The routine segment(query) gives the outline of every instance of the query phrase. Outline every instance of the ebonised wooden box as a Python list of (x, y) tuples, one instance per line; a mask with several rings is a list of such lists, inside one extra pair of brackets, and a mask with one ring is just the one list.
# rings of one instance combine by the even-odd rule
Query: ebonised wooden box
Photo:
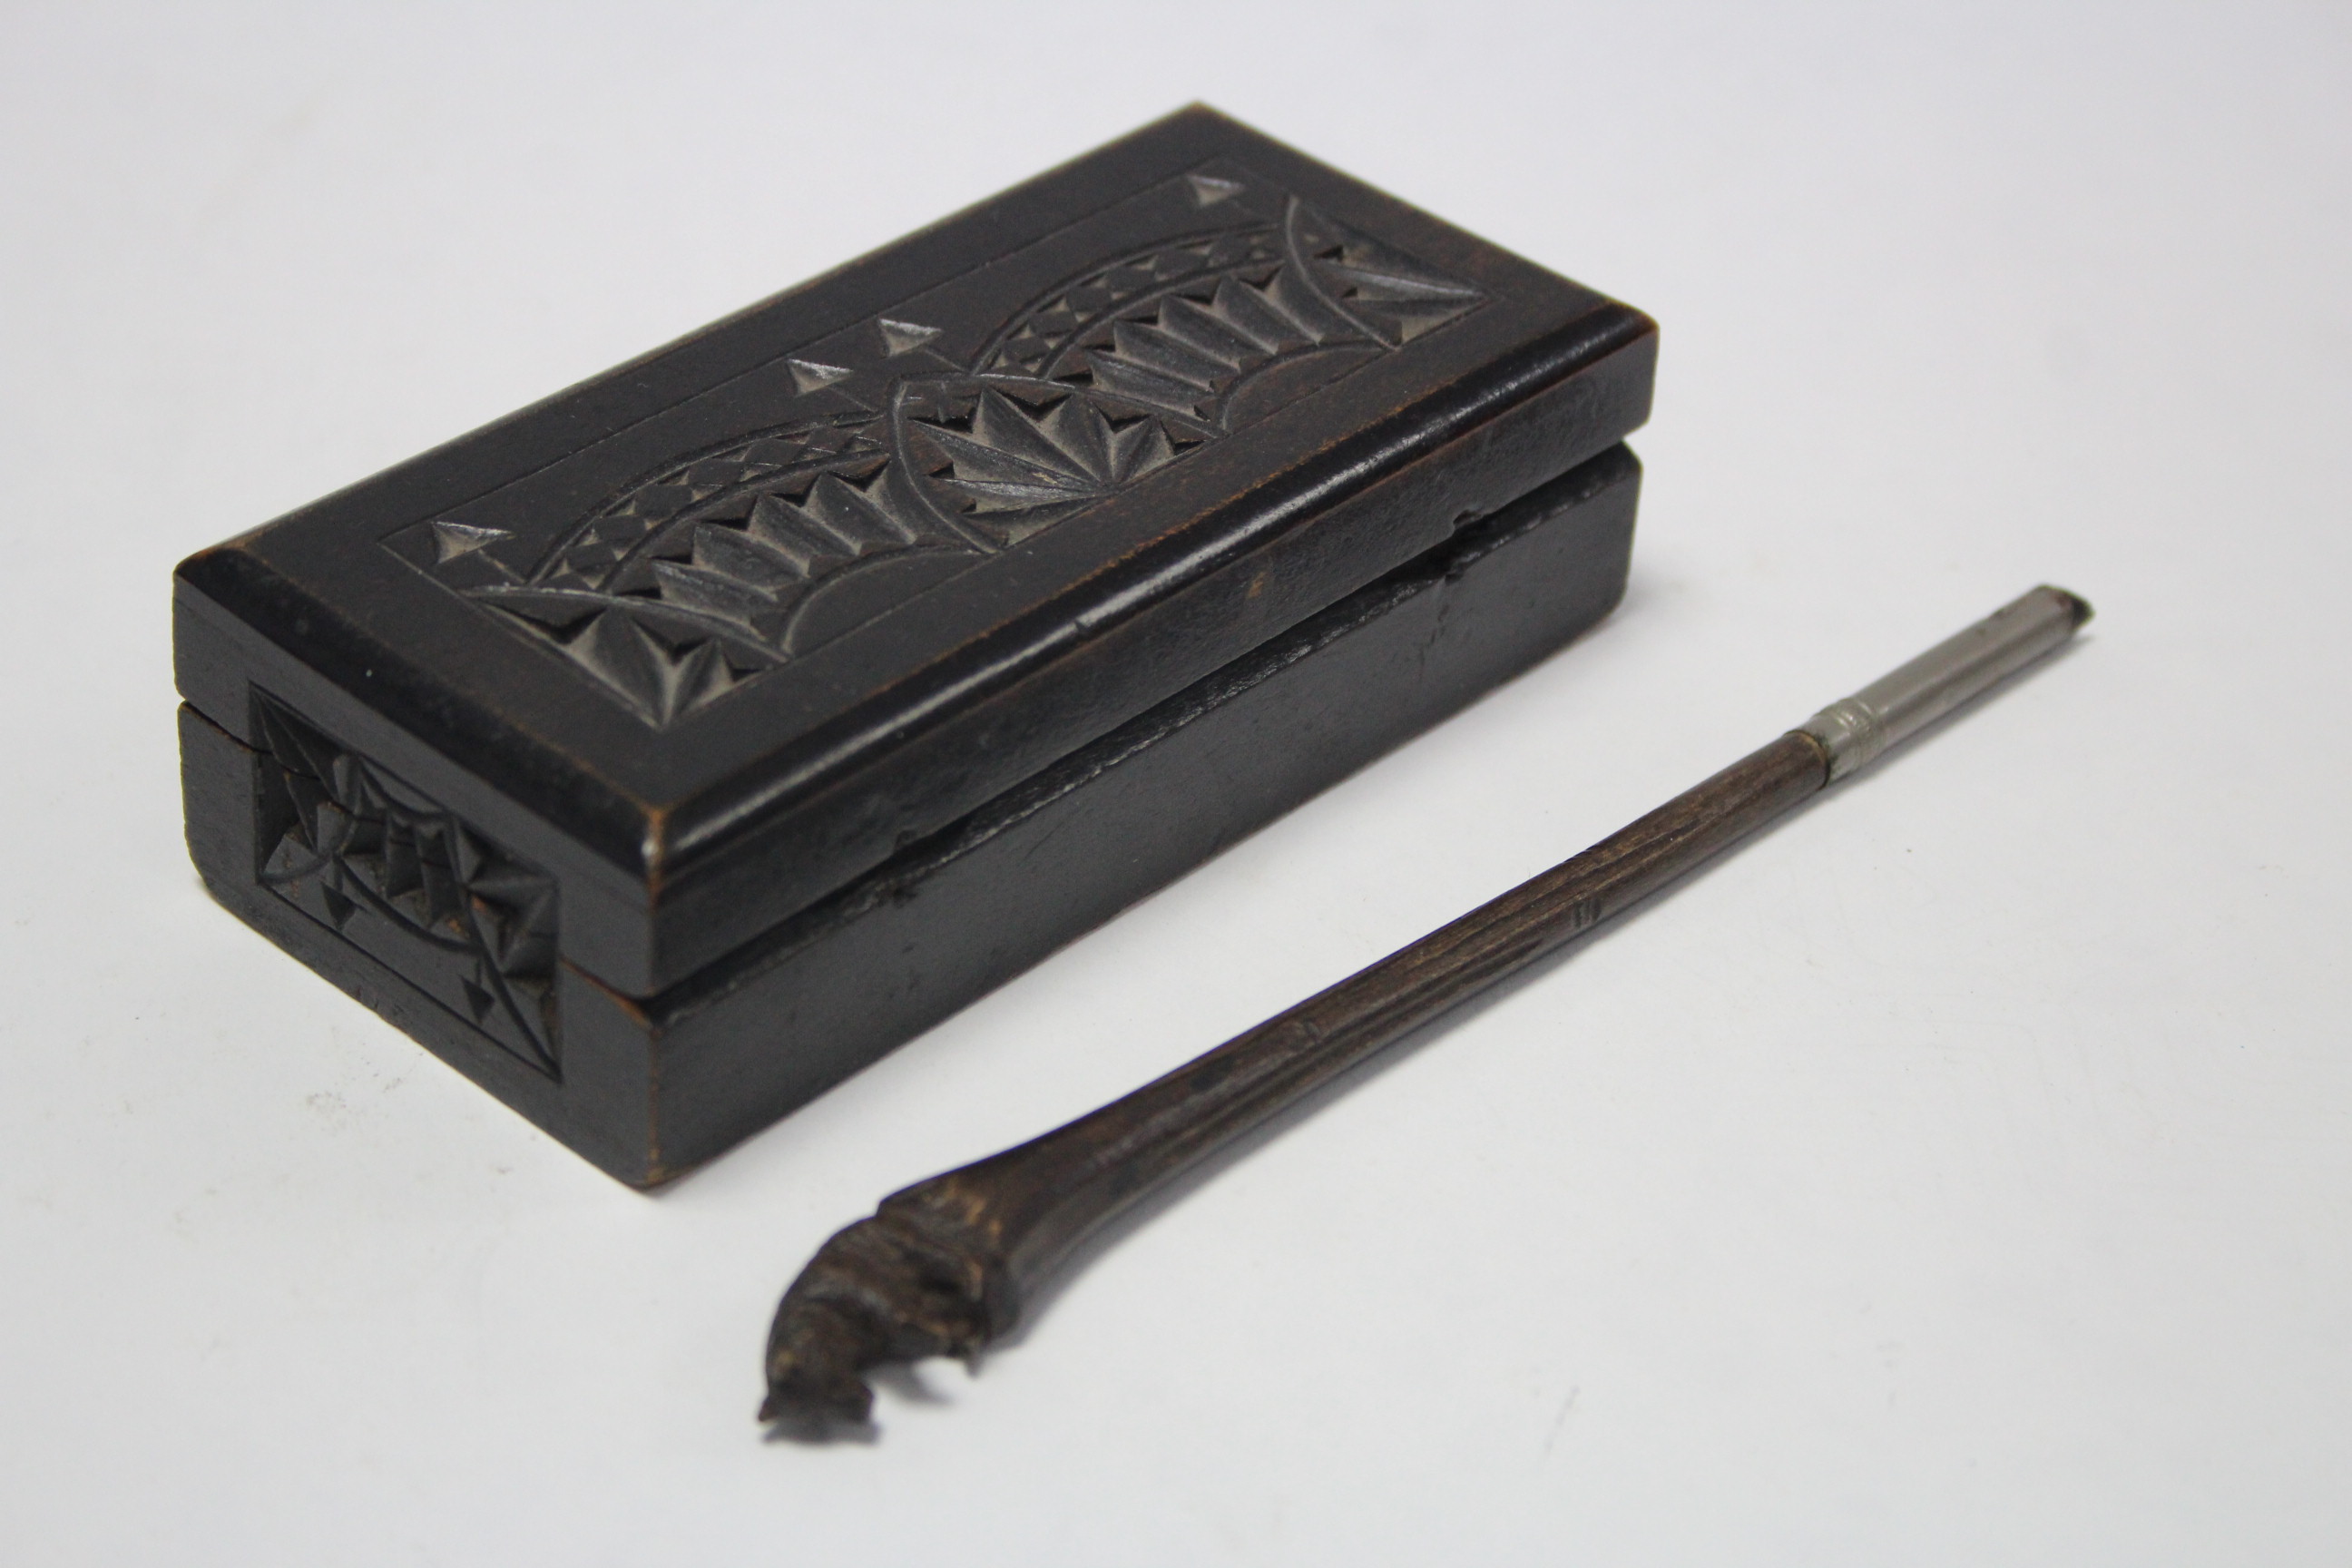
[(1647, 415), (1656, 331), (1644, 316), (1466, 235), (1202, 108), (1179, 113), (826, 276), (182, 563), (175, 576), (174, 633), (188, 843), (208, 887), (225, 905), (614, 1175), (651, 1185), (712, 1156), (1591, 625), (1622, 592), (1640, 470), (1621, 442)]

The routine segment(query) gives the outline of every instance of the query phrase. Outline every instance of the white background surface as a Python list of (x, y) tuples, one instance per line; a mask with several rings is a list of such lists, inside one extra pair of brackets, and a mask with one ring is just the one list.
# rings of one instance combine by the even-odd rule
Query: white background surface
[[(2352, 16), (2340, 5), (1979, 8), (1225, 5), (1117, 7), (8, 7), (0, 22), (0, 475), (6, 510), (5, 1031), (0, 1076), (0, 1561), (257, 1564), (901, 1563), (2342, 1563), (2352, 1549), (2352, 1043), (2346, 1039), (2345, 587), (2352, 558)], [(1199, 98), (1659, 317), (1665, 342), (1633, 590), (1597, 634), (656, 1199), (600, 1176), (206, 901), (180, 848), (165, 600), (173, 561)], [(932, 1363), (929, 1403), (886, 1393), (879, 1443), (820, 1450), (759, 1441), (757, 1355), (774, 1295), (822, 1237), (898, 1184), (1023, 1137), (1150, 1077), (1593, 839), (2038, 580), (2077, 587), (2102, 613), (2074, 653), (1324, 1106), (1110, 1250), (978, 1379)]]

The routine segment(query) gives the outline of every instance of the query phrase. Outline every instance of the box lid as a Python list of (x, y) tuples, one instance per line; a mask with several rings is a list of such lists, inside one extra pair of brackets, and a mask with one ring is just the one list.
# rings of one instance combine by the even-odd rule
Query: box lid
[[(1655, 328), (1641, 314), (1497, 249), (1206, 110), (1184, 110), (911, 237), (182, 563), (182, 616), (389, 727), (446, 792), (454, 769), (486, 820), (598, 888), (599, 918), (566, 921), (565, 958), (619, 991), (642, 996), (675, 981), (1213, 668), (1622, 437), (1646, 416)], [(181, 688), (192, 704), (235, 730), (245, 700), (183, 640)]]

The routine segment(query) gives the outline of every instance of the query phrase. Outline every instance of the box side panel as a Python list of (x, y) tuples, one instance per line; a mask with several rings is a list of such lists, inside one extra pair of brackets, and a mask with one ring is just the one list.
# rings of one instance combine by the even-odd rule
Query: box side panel
[[(413, 881), (392, 871), (391, 806), (406, 811), (410, 859), (438, 852), (452, 881), (486, 877), (493, 898), (528, 903), (530, 867), (502, 868), (495, 834), (453, 847), (447, 811), (408, 779), (341, 742), (325, 721), (244, 684), (231, 658), (200, 686), (244, 714), (249, 745), (189, 706), (180, 715), (189, 847), (210, 889), (231, 910), (612, 1175), (650, 1185), (709, 1159), (1543, 655), (1605, 614), (1622, 590), (1640, 470), (1620, 447), (1192, 688), (898, 858), (824, 905), (646, 1005), (612, 993), (565, 963), (555, 966), (545, 1058), (476, 1020), (467, 955), (405, 953), (403, 934), (331, 900), (385, 897), (432, 912), (421, 865)], [(341, 847), (349, 861), (339, 875), (289, 859), (294, 847)], [(376, 837), (352, 828), (369, 811), (376, 792)], [(437, 849), (420, 825), (444, 821)]]
[(258, 697), (250, 705), (251, 747), (186, 704), (178, 713), (187, 845), (208, 890), (232, 912), (611, 1174), (641, 1185), (651, 1163), (649, 1069), (644, 1037), (564, 1029), (580, 982), (552, 963), (559, 910), (552, 882), (279, 704)]
[(1621, 446), (1234, 665), (1071, 758), (760, 943), (654, 1002), (663, 1172), (672, 1173), (717, 1154), (1147, 894), (1536, 661), (1604, 616), (1623, 592), (1640, 468)]

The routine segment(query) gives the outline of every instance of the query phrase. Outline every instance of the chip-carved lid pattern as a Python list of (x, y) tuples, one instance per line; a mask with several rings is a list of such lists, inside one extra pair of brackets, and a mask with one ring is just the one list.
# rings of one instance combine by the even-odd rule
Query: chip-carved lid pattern
[(766, 426), (673, 459), (601, 501), (534, 556), (512, 531), (443, 517), (399, 530), (384, 543), (420, 570), (561, 653), (646, 723), (662, 728), (850, 630), (1476, 308), (1480, 291), (1259, 181), (1197, 172), (1181, 178), (1194, 208), (1232, 207), (1234, 222), (1123, 251), (1013, 307), (978, 353), (956, 362), (936, 351), (943, 329), (899, 308), (878, 312), (854, 339), (866, 346), (861, 363), (788, 358), (792, 392)]

